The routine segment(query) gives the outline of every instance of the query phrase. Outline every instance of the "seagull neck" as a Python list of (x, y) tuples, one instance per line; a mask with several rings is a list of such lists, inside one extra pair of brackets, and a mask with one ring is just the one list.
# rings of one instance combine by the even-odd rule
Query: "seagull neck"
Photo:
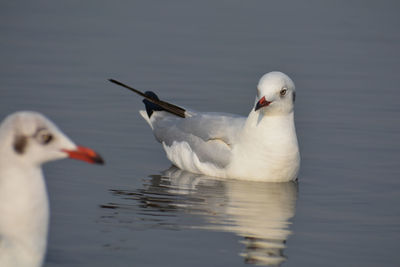
[(296, 148), (298, 145), (294, 122), (294, 115), (292, 111), (288, 114), (267, 116), (269, 115), (264, 113), (251, 111), (241, 134), (241, 143), (245, 146), (256, 146), (258, 150), (262, 150), (264, 148), (271, 152), (272, 151), (280, 152), (278, 151), (285, 151), (284, 148), (287, 147)]
[(4, 169), (5, 165), (0, 166), (0, 213), (2, 217), (0, 221), (0, 236), (4, 237), (6, 242), (10, 244), (14, 253), (18, 253), (21, 261), (34, 262), (39, 266), (43, 259), (44, 252), (46, 248), (48, 223), (49, 217), (49, 209), (45, 181), (44, 181), (41, 168), (37, 166), (28, 166), (24, 165), (18, 167), (11, 164)]
[(252, 110), (249, 115), (246, 121), (244, 128), (244, 135), (249, 134), (249, 132), (257, 132), (258, 135), (260, 131), (265, 131), (269, 130), (272, 134), (276, 133), (277, 134), (281, 134), (284, 132), (289, 133), (295, 131), (294, 124), (294, 113), (292, 112), (285, 114), (280, 115), (272, 114), (274, 115), (264, 114), (261, 112), (256, 112)]

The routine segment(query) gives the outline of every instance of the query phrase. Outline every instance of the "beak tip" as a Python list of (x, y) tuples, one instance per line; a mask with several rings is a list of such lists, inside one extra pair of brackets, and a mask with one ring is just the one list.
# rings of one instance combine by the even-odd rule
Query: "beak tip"
[(95, 164), (104, 165), (105, 163), (105, 162), (101, 156), (99, 155), (95, 155), (97, 156), (93, 158), (93, 163)]

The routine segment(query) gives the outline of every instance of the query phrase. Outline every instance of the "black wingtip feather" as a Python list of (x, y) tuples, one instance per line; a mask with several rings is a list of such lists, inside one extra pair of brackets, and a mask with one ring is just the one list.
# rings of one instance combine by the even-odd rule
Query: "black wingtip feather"
[[(154, 111), (160, 111), (165, 110), (165, 109), (158, 105), (152, 102), (151, 102), (145, 98), (144, 100), (143, 98), (143, 102), (145, 105), (146, 111), (149, 118), (150, 118)], [(150, 91), (146, 91), (145, 94), (146, 95), (151, 98), (155, 100), (159, 101), (159, 99), (157, 95), (154, 92)]]
[(160, 100), (154, 92), (148, 91), (144, 93), (134, 88), (124, 84), (116, 80), (112, 79), (108, 79), (109, 81), (118, 85), (126, 88), (140, 95), (145, 98), (143, 101), (144, 102), (146, 107), (146, 111), (149, 117), (152, 115), (153, 111), (155, 111), (164, 110), (173, 114), (180, 117), (185, 118), (185, 109), (182, 108), (167, 102)]

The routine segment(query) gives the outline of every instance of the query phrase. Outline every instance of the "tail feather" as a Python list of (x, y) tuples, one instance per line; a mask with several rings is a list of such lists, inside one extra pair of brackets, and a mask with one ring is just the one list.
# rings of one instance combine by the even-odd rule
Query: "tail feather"
[(139, 110), (140, 115), (141, 115), (150, 126), (153, 130), (153, 126), (151, 121), (147, 114), (148, 113), (144, 110)]
[[(165, 110), (165, 109), (158, 105), (152, 102), (151, 102), (145, 98), (144, 100), (143, 98), (143, 102), (145, 105), (146, 111), (149, 118), (150, 118), (154, 111), (160, 111)], [(151, 91), (146, 91), (145, 94), (146, 95), (151, 98), (156, 99), (154, 100), (159, 100), (158, 96), (153, 92)]]

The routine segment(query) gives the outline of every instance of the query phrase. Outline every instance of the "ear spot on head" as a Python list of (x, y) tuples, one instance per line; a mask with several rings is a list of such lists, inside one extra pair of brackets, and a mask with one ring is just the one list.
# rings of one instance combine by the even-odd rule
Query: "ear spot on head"
[(19, 154), (23, 154), (27, 145), (27, 137), (22, 135), (16, 135), (14, 141), (13, 146), (15, 151)]
[(293, 93), (293, 97), (292, 98), (294, 104), (296, 97), (296, 93), (294, 91)]

